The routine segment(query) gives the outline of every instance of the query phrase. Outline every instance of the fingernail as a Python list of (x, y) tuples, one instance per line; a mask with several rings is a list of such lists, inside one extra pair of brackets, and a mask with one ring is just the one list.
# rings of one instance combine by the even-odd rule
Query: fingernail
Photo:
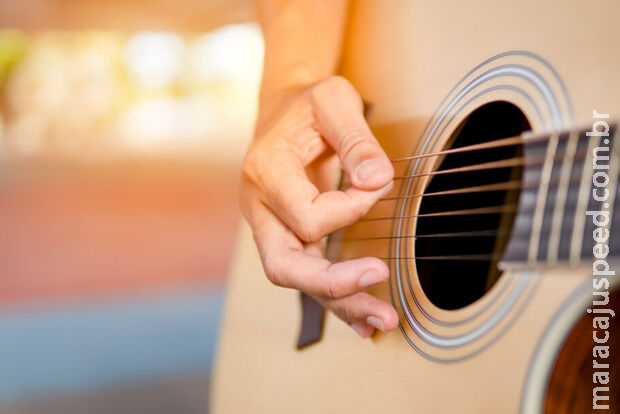
[(358, 178), (362, 183), (368, 180), (370, 177), (377, 176), (384, 173), (389, 173), (389, 169), (387, 163), (382, 159), (377, 159), (364, 160), (357, 168), (357, 174)]
[(360, 278), (358, 283), (361, 288), (365, 288), (379, 283), (385, 280), (384, 275), (375, 269), (371, 269), (364, 273)]
[(364, 338), (366, 337), (364, 327), (363, 325), (359, 323), (354, 322), (349, 325), (353, 328), (353, 329), (360, 337)]
[(369, 316), (366, 321), (368, 324), (382, 331), (384, 331), (384, 327), (383, 323), (381, 319), (374, 316)]

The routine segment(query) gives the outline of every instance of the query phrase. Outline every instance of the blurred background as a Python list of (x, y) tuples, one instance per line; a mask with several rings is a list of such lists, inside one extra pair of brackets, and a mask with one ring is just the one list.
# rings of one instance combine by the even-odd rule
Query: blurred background
[(239, 216), (236, 203), (239, 167), (253, 130), (264, 47), (251, 0), (0, 0), (0, 413), (206, 413), (210, 375), (224, 291)]

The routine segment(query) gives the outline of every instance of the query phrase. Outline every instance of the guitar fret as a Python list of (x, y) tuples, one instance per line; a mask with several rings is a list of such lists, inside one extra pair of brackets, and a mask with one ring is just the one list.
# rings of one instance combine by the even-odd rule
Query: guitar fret
[[(571, 182), (567, 199), (564, 209), (560, 233), (559, 249), (558, 254), (558, 261), (569, 261), (571, 249), (571, 245), (574, 223), (576, 215), (578, 195), (578, 191), (584, 173), (585, 161), (585, 157), (582, 157), (578, 160), (575, 158), (571, 172), (571, 177), (575, 177), (578, 179)], [(578, 154), (587, 152), (589, 141), (588, 137), (584, 135), (582, 130), (578, 137), (576, 150)]]
[(563, 216), (567, 199), (571, 173), (573, 165), (579, 137), (579, 133), (571, 133), (569, 136), (566, 151), (566, 159), (562, 166), (560, 174), (560, 181), (556, 197), (552, 221), (551, 233), (548, 246), (548, 261), (553, 264), (557, 263), (559, 255), (560, 239), (562, 228)]
[(557, 195), (559, 190), (561, 171), (566, 162), (565, 155), (568, 142), (568, 134), (561, 134), (556, 148), (555, 155), (551, 169), (550, 179), (545, 197), (546, 199), (542, 220), (539, 245), (537, 256), (537, 262), (546, 262), (548, 259), (550, 234), (553, 227), (553, 218), (557, 202)]
[(596, 139), (589, 139), (587, 148), (586, 157), (584, 164), (582, 178), (578, 192), (578, 199), (573, 226), (569, 258), (569, 262), (574, 265), (579, 264), (581, 257), (581, 251), (586, 219), (586, 211), (590, 197), (589, 190), (591, 186), (591, 175), (588, 173), (592, 170), (593, 162), (591, 153), (596, 146)]
[(544, 212), (546, 201), (546, 197), (551, 176), (552, 169), (558, 143), (558, 134), (553, 134), (550, 139), (547, 145), (546, 154), (542, 173), (542, 177), (540, 185), (538, 189), (534, 219), (532, 225), (532, 232), (530, 242), (528, 257), (528, 262), (531, 264), (535, 264), (537, 260), (538, 249), (540, 241), (540, 236)]

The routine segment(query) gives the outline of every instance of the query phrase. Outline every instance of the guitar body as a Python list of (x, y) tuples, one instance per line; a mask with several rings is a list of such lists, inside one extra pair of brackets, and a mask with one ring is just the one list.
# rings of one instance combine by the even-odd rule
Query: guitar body
[[(307, 412), (362, 413), (379, 412), (446, 413), (587, 412), (582, 407), (592, 407), (592, 324), (584, 310), (592, 305), (592, 258), (532, 266), (503, 266), (496, 280), (486, 282), (483, 294), (468, 291), (468, 280), (480, 284), (472, 266), (423, 267), (414, 259), (420, 247), (412, 238), (408, 243), (397, 237), (420, 234), (419, 219), (406, 217), (421, 213), (422, 197), (406, 199), (402, 196), (424, 193), (432, 181), (442, 159), (430, 157), (420, 162), (395, 163), (396, 176), (417, 175), (395, 183), (392, 202), (378, 203), (367, 216), (391, 219), (361, 222), (345, 230), (343, 240), (385, 235), (391, 238), (332, 244), (332, 256), (336, 261), (368, 255), (385, 258), (391, 269), (390, 283), (368, 291), (395, 304), (401, 320), (401, 330), (375, 334), (371, 340), (360, 340), (349, 327), (329, 313), (326, 317), (321, 341), (300, 351), (295, 346), (301, 319), (299, 293), (271, 286), (264, 274), (249, 228), (243, 224), (230, 282), (212, 394), (212, 410), (217, 413), (296, 413)], [(366, 1), (353, 4), (342, 70), (369, 105), (368, 122), (391, 160), (449, 149), (476, 110), (480, 118), (474, 128), (484, 131), (485, 123), (511, 122), (517, 134), (529, 128), (535, 135), (593, 124), (593, 110), (610, 115), (609, 121), (620, 118), (620, 37), (617, 20), (620, 15), (620, 4), (612, 1), (589, 2), (569, 1), (472, 2)], [(459, 287), (467, 298), (459, 298), (457, 291), (434, 286), (431, 299), (422, 282), (441, 276), (443, 283)], [(610, 277), (611, 306), (618, 307), (616, 278)], [(617, 375), (616, 388), (609, 391), (611, 408), (619, 409)], [(616, 367), (620, 350), (614, 347), (607, 362)], [(618, 322), (611, 318), (610, 338), (619, 337)], [(556, 231), (556, 240), (544, 242), (561, 246), (566, 236)], [(545, 234), (542, 217), (532, 231)], [(582, 238), (592, 238), (585, 230)]]

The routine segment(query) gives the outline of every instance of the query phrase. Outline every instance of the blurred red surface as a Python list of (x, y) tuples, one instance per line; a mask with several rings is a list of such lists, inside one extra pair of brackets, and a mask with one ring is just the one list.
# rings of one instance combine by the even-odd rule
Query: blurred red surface
[(159, 289), (222, 281), (228, 270), (239, 215), (236, 202), (238, 178), (235, 168), (209, 165), (205, 162), (133, 162), (80, 163), (60, 162), (6, 162), (0, 165), (0, 305), (19, 302), (78, 298)]

